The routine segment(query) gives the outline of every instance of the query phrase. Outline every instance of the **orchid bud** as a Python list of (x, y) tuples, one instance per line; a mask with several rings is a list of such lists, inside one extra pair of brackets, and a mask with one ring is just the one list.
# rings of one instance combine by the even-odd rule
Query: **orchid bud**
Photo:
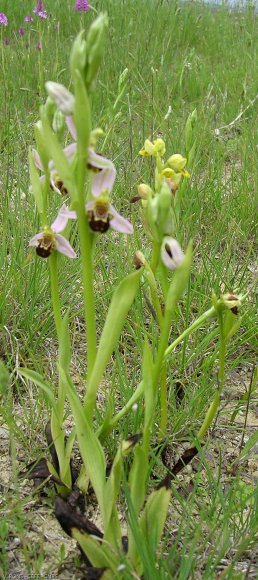
[(71, 115), (74, 110), (74, 104), (75, 100), (74, 97), (62, 84), (50, 81), (48, 81), (45, 85), (49, 96), (56, 104), (60, 111), (66, 115)]
[(133, 262), (136, 268), (136, 269), (140, 269), (141, 267), (145, 265), (146, 261), (144, 256), (142, 252), (140, 251), (136, 251), (133, 258)]
[(187, 162), (187, 159), (185, 158), (180, 154), (174, 154), (168, 159), (167, 164), (167, 165), (175, 171), (177, 172), (181, 172), (184, 168)]
[(83, 37), (84, 33), (83, 29), (77, 36), (73, 44), (70, 57), (70, 65), (71, 73), (73, 76), (77, 69), (83, 77), (86, 64), (86, 42)]
[(85, 73), (86, 87), (90, 90), (92, 83), (96, 76), (102, 57), (104, 49), (104, 38), (106, 31), (108, 23), (108, 19), (106, 14), (100, 14), (90, 27), (89, 32), (87, 38), (87, 59), (85, 69)]
[(145, 199), (145, 200), (149, 199), (152, 195), (152, 190), (149, 185), (143, 183), (138, 185), (138, 192), (141, 199)]

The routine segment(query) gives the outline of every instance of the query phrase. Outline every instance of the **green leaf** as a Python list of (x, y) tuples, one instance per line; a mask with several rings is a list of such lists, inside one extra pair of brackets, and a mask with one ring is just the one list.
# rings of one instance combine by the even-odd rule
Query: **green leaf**
[(52, 388), (44, 379), (41, 374), (38, 373), (32, 370), (27, 369), (23, 368), (19, 368), (18, 371), (21, 375), (29, 380), (41, 388), (47, 396), (47, 398), (54, 411), (56, 412), (56, 403)]
[(152, 492), (147, 501), (140, 520), (140, 528), (143, 534), (143, 536), (147, 538), (150, 549), (152, 553), (155, 553), (159, 542), (161, 539), (167, 517), (168, 510), (171, 494), (171, 490), (164, 486), (161, 487), (161, 488)]
[(89, 535), (84, 532), (80, 532), (78, 529), (72, 528), (72, 536), (79, 544), (83, 551), (91, 562), (92, 566), (97, 567), (104, 567), (111, 569), (115, 573), (119, 564), (116, 553), (114, 553), (114, 549), (108, 544), (101, 544), (100, 541)]
[(52, 130), (49, 123), (44, 107), (41, 107), (41, 117), (43, 133), (45, 141), (45, 146), (48, 148), (51, 158), (54, 162), (55, 169), (57, 170), (62, 180), (72, 199), (75, 200), (77, 199), (77, 191), (73, 176), (72, 165), (68, 161), (66, 156), (56, 136)]
[(102, 333), (94, 366), (90, 378), (87, 390), (85, 401), (86, 412), (89, 419), (92, 420), (93, 413), (96, 399), (97, 390), (107, 365), (119, 339), (122, 330), (129, 310), (135, 298), (139, 285), (142, 271), (139, 269), (123, 279), (115, 291), (112, 298)]
[(41, 183), (38, 171), (37, 170), (34, 161), (31, 150), (29, 152), (29, 162), (30, 178), (32, 191), (35, 201), (38, 212), (40, 216), (42, 216), (43, 210), (43, 197)]
[(137, 514), (140, 510), (144, 502), (146, 489), (146, 480), (148, 469), (148, 459), (146, 456), (145, 450), (140, 445), (136, 447), (134, 454), (134, 458), (130, 472), (129, 478), (130, 492), (131, 497), (134, 508)]
[(88, 419), (86, 418), (84, 410), (69, 376), (60, 367), (59, 371), (66, 389), (66, 393), (70, 403), (76, 426), (76, 432), (81, 455), (82, 459), (84, 463), (99, 504), (102, 516), (104, 519), (105, 509), (105, 499), (104, 495), (106, 467), (104, 452), (102, 447), (99, 441), (89, 423)]

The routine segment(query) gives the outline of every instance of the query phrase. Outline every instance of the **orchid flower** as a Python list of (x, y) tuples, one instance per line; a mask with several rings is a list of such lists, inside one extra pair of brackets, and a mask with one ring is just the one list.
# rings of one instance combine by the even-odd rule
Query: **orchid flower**
[(43, 0), (38, 0), (37, 4), (33, 10), (33, 14), (34, 13), (38, 16), (43, 19), (46, 19), (47, 17), (47, 13), (42, 1)]
[[(85, 210), (89, 220), (90, 227), (93, 231), (103, 233), (107, 231), (109, 227), (121, 233), (128, 234), (133, 234), (133, 228), (132, 224), (118, 213), (110, 202), (109, 195), (113, 187), (116, 175), (116, 171), (112, 162), (108, 159), (98, 154), (91, 148), (89, 148), (88, 164), (88, 168), (93, 171), (92, 188), (92, 193), (93, 199), (86, 203)], [(66, 210), (66, 217), (76, 220), (77, 216), (75, 211)]]
[[(54, 166), (54, 162), (51, 160), (49, 163), (50, 179), (50, 183), (51, 189), (58, 193), (62, 195), (67, 195), (68, 192), (64, 185), (62, 180), (59, 175)], [(73, 157), (76, 150), (76, 144), (72, 143), (65, 148), (64, 152), (68, 160), (71, 161)], [(32, 153), (35, 165), (39, 170), (43, 172), (44, 170), (40, 157), (37, 151), (33, 148)], [(45, 175), (43, 174), (40, 178), (41, 182), (45, 180)]]
[(57, 217), (50, 227), (46, 226), (41, 232), (37, 234), (30, 240), (29, 245), (30, 246), (36, 247), (36, 252), (40, 257), (45, 258), (49, 257), (53, 250), (56, 250), (68, 257), (72, 258), (76, 258), (77, 256), (72, 247), (66, 238), (60, 234), (65, 228), (69, 219), (67, 207), (64, 204), (59, 211)]
[(161, 248), (161, 258), (164, 265), (171, 270), (175, 270), (182, 262), (184, 258), (184, 254), (178, 242), (174, 238), (168, 237), (164, 237)]

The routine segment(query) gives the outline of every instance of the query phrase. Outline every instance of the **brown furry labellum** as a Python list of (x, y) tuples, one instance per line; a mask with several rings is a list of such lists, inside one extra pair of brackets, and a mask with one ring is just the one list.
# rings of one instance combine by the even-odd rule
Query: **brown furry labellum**
[(43, 238), (39, 240), (39, 243), (37, 247), (36, 246), (36, 251), (37, 255), (43, 258), (48, 258), (50, 255), (53, 249), (55, 249), (55, 243), (52, 236), (45, 234)]

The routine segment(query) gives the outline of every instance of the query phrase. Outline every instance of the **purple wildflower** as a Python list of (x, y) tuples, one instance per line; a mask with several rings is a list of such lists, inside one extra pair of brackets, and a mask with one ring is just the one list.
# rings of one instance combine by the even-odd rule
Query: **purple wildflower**
[(45, 227), (43, 231), (37, 234), (30, 240), (29, 245), (35, 247), (36, 247), (36, 252), (40, 257), (45, 258), (49, 257), (53, 250), (56, 250), (68, 257), (73, 258), (77, 257), (72, 247), (66, 238), (60, 234), (65, 228), (67, 224), (68, 220), (68, 210), (64, 204), (59, 211), (57, 217), (50, 227)]
[(25, 29), (22, 27), (20, 27), (18, 33), (19, 31), (19, 33), (22, 37), (25, 33)]
[(30, 15), (28, 15), (24, 17), (24, 22), (33, 22), (33, 17)]
[(88, 0), (76, 0), (76, 2), (74, 6), (75, 10), (83, 12), (87, 12), (89, 9), (89, 5)]
[(36, 45), (36, 49), (41, 50), (42, 48), (41, 42), (39, 40), (38, 43)]
[(43, 4), (42, 0), (38, 0), (36, 7), (33, 9), (33, 13), (34, 13), (38, 16), (43, 19), (46, 19), (47, 17), (47, 13)]
[(7, 16), (3, 13), (0, 13), (0, 25), (2, 25), (7, 26), (8, 24), (8, 20)]

